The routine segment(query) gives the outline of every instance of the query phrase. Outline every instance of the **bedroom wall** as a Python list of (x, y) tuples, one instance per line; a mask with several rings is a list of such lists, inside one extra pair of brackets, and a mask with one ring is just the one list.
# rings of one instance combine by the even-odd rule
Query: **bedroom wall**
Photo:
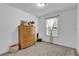
[(77, 4), (77, 51), (79, 55), (79, 4)]
[(0, 4), (0, 54), (2, 54), (8, 51), (10, 45), (11, 46), (13, 44), (19, 43), (18, 42), (18, 31), (16, 30), (18, 30), (17, 26), (20, 24), (20, 20), (28, 20), (26, 21), (34, 20), (35, 21), (36, 33), (37, 31), (37, 20), (38, 18), (37, 17), (26, 12), (24, 12), (20, 10), (7, 5), (8, 4)]
[(73, 48), (76, 48), (76, 7), (72, 7), (74, 8), (67, 9), (62, 11), (52, 12), (48, 14), (44, 15), (40, 17), (39, 18), (39, 26), (38, 24), (39, 28), (39, 37), (43, 39), (43, 41), (49, 42), (50, 37), (46, 35), (46, 23), (45, 18), (50, 17), (57, 16), (55, 15), (60, 15), (58, 18), (58, 36), (55, 38), (53, 38), (53, 43), (65, 46)]

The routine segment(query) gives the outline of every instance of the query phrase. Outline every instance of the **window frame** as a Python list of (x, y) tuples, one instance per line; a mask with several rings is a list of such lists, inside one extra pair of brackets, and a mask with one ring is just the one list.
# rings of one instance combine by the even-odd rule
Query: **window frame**
[[(52, 18), (47, 18), (46, 21), (46, 35), (49, 36), (51, 35), (51, 32), (49, 32), (47, 22), (47, 20), (50, 20), (55, 18), (56, 19), (56, 23), (54, 27), (57, 29), (53, 29), (52, 32), (54, 35), (53, 31), (56, 30), (57, 33), (58, 21), (58, 17), (50, 17)], [(50, 25), (50, 27), (51, 27), (51, 26)], [(50, 34), (49, 35), (49, 33), (50, 33)]]

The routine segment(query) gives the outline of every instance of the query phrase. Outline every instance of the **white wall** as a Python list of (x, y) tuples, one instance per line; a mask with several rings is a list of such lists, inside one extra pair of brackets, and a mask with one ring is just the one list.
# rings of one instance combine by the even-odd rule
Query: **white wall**
[(79, 55), (79, 4), (77, 4), (77, 49)]
[(24, 12), (20, 10), (7, 5), (8, 4), (0, 4), (0, 54), (4, 53), (8, 51), (8, 48), (10, 45), (18, 43), (18, 32), (17, 34), (18, 30), (17, 32), (17, 27), (20, 23), (20, 20), (28, 20), (26, 21), (34, 20), (35, 22), (36, 30), (37, 28), (37, 17), (34, 16), (26, 12)]
[(73, 8), (65, 10), (52, 13), (47, 14), (41, 17), (39, 17), (39, 36), (42, 37), (43, 41), (49, 42), (50, 37), (48, 36), (46, 36), (46, 26), (45, 28), (46, 24), (45, 22), (46, 22), (45, 19), (45, 18), (57, 15), (61, 15), (57, 18), (59, 19), (58, 22), (58, 37), (54, 38), (53, 41), (54, 43), (62, 45), (73, 48), (76, 48), (76, 7)]

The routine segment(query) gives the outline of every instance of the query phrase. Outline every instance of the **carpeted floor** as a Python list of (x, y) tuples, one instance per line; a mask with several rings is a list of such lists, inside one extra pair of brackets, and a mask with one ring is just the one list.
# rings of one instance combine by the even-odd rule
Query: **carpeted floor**
[(27, 48), (20, 50), (15, 53), (8, 53), (3, 56), (74, 56), (74, 52), (73, 49), (65, 47), (58, 45), (48, 43), (42, 42), (37, 42), (36, 44)]

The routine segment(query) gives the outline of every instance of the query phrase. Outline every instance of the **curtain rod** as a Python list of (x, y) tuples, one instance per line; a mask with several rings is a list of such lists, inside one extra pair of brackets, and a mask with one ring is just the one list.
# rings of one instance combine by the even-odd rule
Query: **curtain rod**
[(45, 18), (46, 19), (58, 17), (60, 15), (58, 15), (54, 16)]

